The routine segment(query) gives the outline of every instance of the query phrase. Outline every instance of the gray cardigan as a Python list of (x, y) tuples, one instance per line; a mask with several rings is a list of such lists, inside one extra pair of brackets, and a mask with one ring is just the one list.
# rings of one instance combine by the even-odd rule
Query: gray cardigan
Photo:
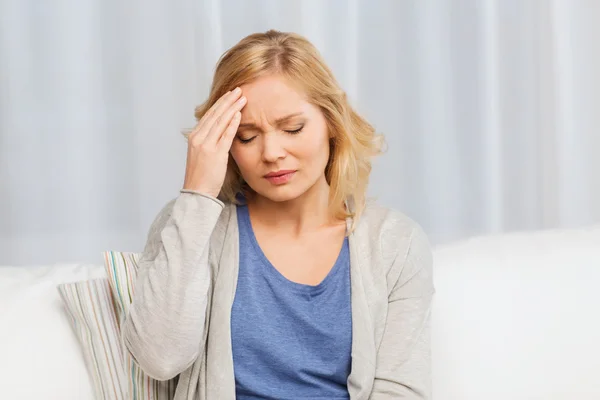
[[(235, 205), (225, 204), (214, 198), (189, 191), (183, 191), (178, 197), (165, 206), (151, 226), (146, 246), (140, 260), (133, 303), (122, 328), (123, 340), (129, 352), (147, 374), (159, 380), (167, 380), (179, 375), (175, 400), (235, 400), (235, 386), (230, 331), (230, 314), (236, 288), (238, 265), (238, 229)], [(417, 224), (403, 214), (369, 203), (350, 236), (352, 322), (352, 367), (347, 383), (351, 400), (404, 399), (422, 400), (431, 398), (431, 373), (429, 327), (431, 303), (433, 294), (431, 251), (426, 236)]]

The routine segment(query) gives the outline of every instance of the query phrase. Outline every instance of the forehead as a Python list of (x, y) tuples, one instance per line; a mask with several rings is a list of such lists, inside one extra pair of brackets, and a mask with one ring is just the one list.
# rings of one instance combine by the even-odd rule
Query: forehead
[(241, 86), (242, 92), (247, 99), (247, 103), (242, 112), (253, 114), (267, 114), (270, 116), (276, 117), (293, 112), (297, 112), (307, 108), (309, 105), (304, 94), (290, 83), (284, 78), (278, 75), (268, 75)]

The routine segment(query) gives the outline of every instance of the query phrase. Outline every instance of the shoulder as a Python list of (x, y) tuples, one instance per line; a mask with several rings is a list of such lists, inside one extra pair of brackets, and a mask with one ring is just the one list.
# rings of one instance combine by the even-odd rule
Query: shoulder
[(413, 231), (420, 229), (420, 225), (406, 214), (392, 208), (384, 206), (373, 200), (367, 202), (366, 206), (360, 219), (361, 223), (366, 223), (370, 231), (376, 231), (390, 233), (394, 233), (403, 237), (411, 235)]
[(370, 201), (366, 205), (358, 225), (368, 232), (368, 236), (373, 244), (380, 248), (382, 252), (389, 253), (397, 253), (403, 248), (402, 244), (410, 245), (413, 241), (424, 241), (428, 243), (428, 238), (420, 224), (405, 214), (397, 210), (382, 205), (374, 201)]
[(233, 204), (225, 202), (213, 197), (189, 191), (183, 192), (178, 196), (172, 199), (165, 204), (158, 213), (151, 224), (148, 233), (148, 243), (159, 240), (160, 234), (170, 220), (174, 215), (181, 214), (195, 210), (207, 208), (211, 209), (215, 212), (220, 213), (215, 227), (215, 231), (225, 231), (227, 223), (231, 214), (236, 208)]
[(420, 224), (402, 212), (381, 205), (376, 202), (372, 201), (367, 203), (356, 229), (364, 230), (363, 240), (370, 242), (368, 246), (385, 268), (384, 272), (388, 279), (388, 284), (392, 286), (403, 276), (415, 274), (419, 269), (430, 270), (432, 266), (431, 246), (427, 235)]

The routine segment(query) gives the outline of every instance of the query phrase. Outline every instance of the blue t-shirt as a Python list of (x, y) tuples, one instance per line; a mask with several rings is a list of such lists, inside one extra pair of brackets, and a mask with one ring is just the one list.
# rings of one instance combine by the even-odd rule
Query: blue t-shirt
[(347, 380), (351, 366), (352, 324), (350, 289), (350, 263), (347, 237), (335, 264), (325, 279), (316, 286), (306, 285), (293, 282), (284, 277), (267, 259), (259, 246), (253, 231), (246, 206), (238, 206), (237, 211), (240, 236), (239, 274), (231, 318), (231, 335), (237, 400), (260, 399), (295, 400), (299, 399), (326, 400), (348, 399)]

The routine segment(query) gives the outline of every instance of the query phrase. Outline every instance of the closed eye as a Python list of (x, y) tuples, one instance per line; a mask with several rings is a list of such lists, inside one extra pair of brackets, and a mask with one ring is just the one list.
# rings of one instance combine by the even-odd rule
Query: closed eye
[[(246, 139), (244, 139), (238, 135), (237, 138), (241, 143), (245, 144), (249, 143), (255, 139), (257, 137), (255, 136), (251, 137)], [(284, 130), (284, 132), (294, 135), (300, 133), (304, 127), (304, 124), (297, 129), (293, 130)]]
[(240, 142), (246, 144), (246, 143), (250, 143), (251, 141), (255, 139), (256, 136), (254, 136), (250, 138), (246, 139), (242, 139), (242, 138), (238, 136), (239, 137), (237, 137)]
[(295, 130), (285, 130), (285, 132), (292, 134), (297, 134), (301, 132), (304, 126), (301, 126), (301, 127)]

